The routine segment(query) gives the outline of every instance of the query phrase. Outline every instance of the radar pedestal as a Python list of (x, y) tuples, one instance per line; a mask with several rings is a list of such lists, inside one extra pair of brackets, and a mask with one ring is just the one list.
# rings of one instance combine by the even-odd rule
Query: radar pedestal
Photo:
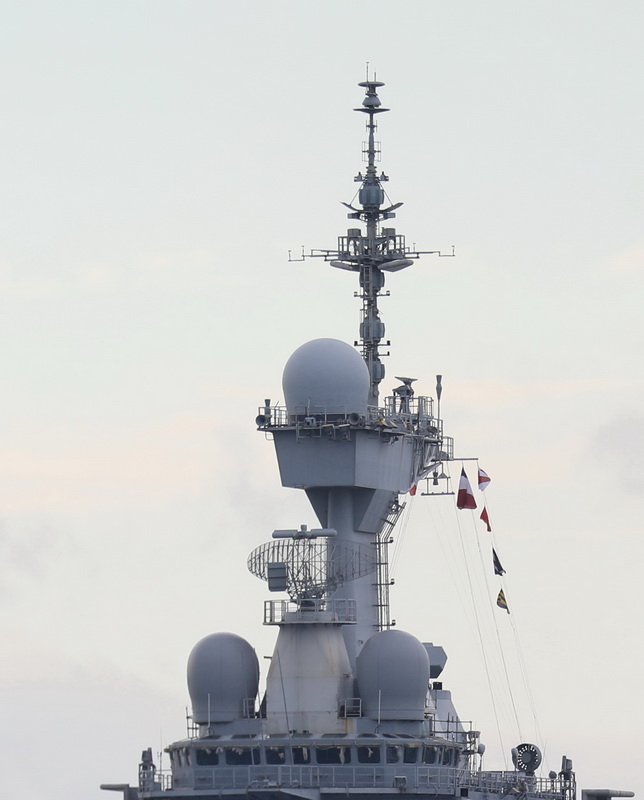
[(279, 625), (280, 629), (267, 678), (266, 693), (266, 730), (273, 735), (293, 732), (350, 733), (351, 723), (340, 714), (340, 706), (353, 695), (353, 671), (342, 632), (343, 627), (353, 627), (356, 623), (356, 601), (336, 597), (344, 583), (370, 576), (377, 567), (370, 548), (339, 540), (335, 529), (308, 530), (304, 525), (298, 530), (273, 532), (273, 540), (255, 549), (249, 556), (248, 567), (253, 574), (268, 581), (270, 591), (288, 591), (291, 600), (268, 601), (265, 605), (265, 624)]

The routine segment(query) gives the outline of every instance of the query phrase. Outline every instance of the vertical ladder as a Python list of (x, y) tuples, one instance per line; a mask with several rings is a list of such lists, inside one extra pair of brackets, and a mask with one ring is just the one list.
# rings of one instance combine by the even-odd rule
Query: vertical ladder
[(391, 536), (393, 530), (405, 507), (405, 503), (400, 504), (396, 498), (391, 503), (389, 512), (383, 522), (382, 528), (376, 539), (376, 554), (377, 562), (376, 581), (378, 600), (377, 604), (378, 614), (378, 622), (377, 627), (379, 631), (391, 629), (392, 625), (390, 613), (389, 590), (391, 583), (389, 576), (389, 546), (393, 540)]

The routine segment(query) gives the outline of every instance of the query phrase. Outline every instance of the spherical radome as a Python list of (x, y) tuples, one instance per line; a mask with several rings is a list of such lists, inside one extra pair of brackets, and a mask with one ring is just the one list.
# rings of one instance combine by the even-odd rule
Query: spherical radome
[(254, 700), (257, 694), (259, 679), (259, 664), (255, 651), (247, 641), (236, 634), (222, 632), (206, 636), (195, 645), (188, 659), (187, 674), (188, 687), (192, 705), (194, 722), (200, 724), (231, 721), (245, 717), (244, 703), (248, 699)]
[(425, 701), (430, 675), (429, 659), (424, 645), (415, 637), (401, 630), (386, 630), (375, 634), (366, 642), (357, 659), (357, 674), (358, 688), (365, 716), (387, 720), (422, 720), (424, 716)]
[(284, 369), (282, 382), (285, 400), (289, 415), (303, 415), (319, 413), (342, 414), (357, 413), (362, 415), (366, 413), (370, 383), (369, 372), (363, 359), (355, 349), (346, 343), (335, 339), (323, 338), (310, 341), (300, 347), (291, 355)]

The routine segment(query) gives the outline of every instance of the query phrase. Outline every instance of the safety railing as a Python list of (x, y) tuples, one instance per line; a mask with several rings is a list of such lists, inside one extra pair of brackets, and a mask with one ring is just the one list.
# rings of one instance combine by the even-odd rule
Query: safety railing
[(316, 405), (297, 406), (290, 410), (283, 406), (258, 406), (257, 424), (259, 428), (296, 427), (314, 429), (343, 422), (356, 426), (377, 424), (382, 421), (394, 421), (403, 428), (420, 430), (430, 435), (440, 435), (443, 422), (435, 417), (433, 411), (433, 400), (429, 397), (419, 397), (413, 399), (402, 409), (394, 396), (384, 397), (384, 406), (368, 406), (360, 411), (351, 407), (334, 407), (331, 412), (326, 406)]
[(363, 789), (402, 787), (411, 790), (434, 788), (442, 793), (450, 793), (457, 784), (461, 770), (454, 768), (409, 767), (404, 765), (383, 765), (378, 766), (356, 765), (328, 766), (319, 765), (303, 766), (273, 766), (194, 768), (191, 779), (187, 773), (183, 779), (175, 780), (174, 789), (189, 788), (209, 790), (253, 788), (280, 786), (307, 788), (344, 788), (348, 786)]
[(481, 772), (475, 773), (464, 779), (463, 783), (470, 787), (479, 789), (493, 794), (519, 796), (526, 793), (530, 795), (548, 799), (565, 797), (566, 793), (566, 783), (558, 777), (553, 779), (527, 775), (514, 771), (495, 771), (493, 772)]
[(311, 598), (297, 601), (283, 600), (270, 600), (264, 602), (264, 624), (313, 623), (337, 623), (346, 624), (355, 623), (357, 618), (356, 603), (355, 599), (325, 599)]

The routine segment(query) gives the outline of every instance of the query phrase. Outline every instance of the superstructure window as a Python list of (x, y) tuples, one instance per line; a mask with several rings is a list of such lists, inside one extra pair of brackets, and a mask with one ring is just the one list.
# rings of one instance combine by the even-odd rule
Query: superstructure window
[(394, 746), (387, 746), (386, 751), (386, 759), (388, 764), (398, 763), (400, 750), (400, 747)]
[(434, 764), (436, 761), (436, 748), (432, 746), (427, 746), (424, 748), (423, 759), (423, 763), (428, 764)]
[(416, 764), (417, 760), (419, 748), (418, 746), (404, 746), (403, 751), (404, 749), (403, 759), (404, 763), (409, 764)]
[(291, 748), (293, 764), (298, 765), (302, 765), (311, 763), (311, 751), (309, 747), (299, 746), (295, 746)]
[(227, 747), (225, 750), (226, 765), (251, 765), (260, 763), (260, 755), (259, 748), (255, 747), (256, 748)]
[(380, 763), (381, 757), (380, 752), (380, 748), (377, 744), (373, 746), (357, 746), (357, 754), (358, 762), (364, 764), (375, 764)]
[(316, 747), (316, 756), (318, 764), (346, 764), (351, 762), (351, 751), (350, 747), (343, 746), (337, 747), (331, 746), (329, 747)]
[(266, 759), (266, 763), (272, 765), (281, 764), (285, 763), (285, 747), (266, 747), (265, 753)]
[(451, 764), (452, 758), (452, 750), (448, 748), (443, 749), (442, 762), (443, 765), (447, 765)]
[(196, 763), (200, 766), (215, 766), (219, 764), (219, 756), (216, 749), (212, 748), (196, 748)]

